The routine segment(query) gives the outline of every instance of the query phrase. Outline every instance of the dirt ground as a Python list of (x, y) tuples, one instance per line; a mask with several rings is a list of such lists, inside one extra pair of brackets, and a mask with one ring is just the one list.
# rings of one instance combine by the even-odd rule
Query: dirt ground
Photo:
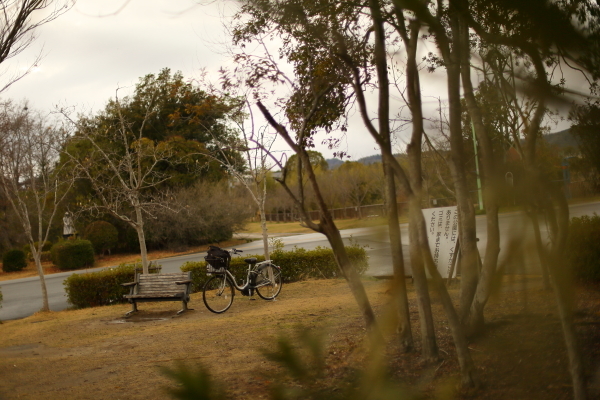
[[(119, 305), (90, 309), (37, 314), (25, 319), (6, 322), (0, 326), (0, 399), (166, 399), (164, 388), (175, 384), (159, 372), (159, 366), (173, 367), (179, 360), (191, 365), (202, 363), (225, 388), (232, 399), (265, 399), (269, 397), (269, 386), (282, 369), (261, 355), (260, 348), (271, 348), (279, 334), (293, 332), (299, 327), (324, 330), (327, 343), (327, 376), (323, 378), (323, 385), (334, 385), (347, 379), (348, 371), (360, 367), (365, 354), (363, 321), (344, 280), (312, 280), (285, 285), (279, 298), (273, 302), (237, 296), (231, 309), (222, 315), (211, 314), (203, 305), (200, 294), (193, 295), (190, 305), (194, 310), (177, 317), (178, 303), (142, 303), (138, 314), (128, 319), (122, 318), (130, 305)], [(398, 381), (416, 387), (428, 398), (485, 399), (572, 399), (566, 353), (552, 292), (541, 290), (538, 277), (526, 277), (527, 289), (518, 281), (491, 300), (487, 310), (488, 331), (485, 335), (471, 340), (470, 347), (482, 385), (477, 391), (459, 392), (454, 390), (458, 369), (451, 338), (440, 304), (434, 299), (437, 333), (442, 361), (436, 366), (422, 366), (417, 353), (400, 354), (395, 347), (395, 335), (388, 332), (388, 367)], [(597, 286), (578, 289), (576, 324), (584, 356), (591, 398), (600, 398), (600, 291)], [(386, 305), (390, 302), (389, 282), (365, 279), (363, 283), (378, 316), (386, 315)], [(419, 343), (418, 315), (412, 286), (409, 282), (413, 334)], [(457, 296), (457, 288), (451, 287), (452, 295)], [(440, 388), (450, 388), (440, 395)]]

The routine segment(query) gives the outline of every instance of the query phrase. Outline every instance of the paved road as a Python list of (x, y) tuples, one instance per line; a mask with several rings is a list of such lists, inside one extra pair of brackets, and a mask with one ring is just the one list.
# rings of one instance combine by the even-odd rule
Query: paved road
[[(31, 315), (41, 308), (41, 300), (39, 278), (34, 277), (0, 282), (0, 286), (4, 297), (3, 306), (0, 310), (0, 320), (21, 318)], [(370, 267), (366, 274), (373, 276), (390, 275), (392, 270), (391, 263), (391, 254), (386, 227), (348, 229), (342, 232), (342, 236), (348, 243), (352, 240), (366, 246), (370, 259)], [(531, 232), (531, 226), (520, 212), (501, 214), (502, 247), (506, 249), (506, 240), (510, 235), (519, 234), (527, 234)], [(62, 281), (73, 272), (66, 272), (46, 276), (50, 305), (51, 309), (55, 311), (62, 310), (68, 307)], [(314, 233), (300, 235), (281, 237), (287, 250), (296, 246), (312, 249), (318, 246), (330, 247), (323, 234)], [(183, 263), (190, 260), (202, 260), (205, 253), (198, 253), (159, 260), (164, 272), (176, 272)], [(570, 207), (571, 216), (591, 215), (595, 213), (600, 213), (600, 202), (575, 205)], [(480, 239), (478, 246), (483, 256), (486, 242), (486, 216), (479, 216), (477, 220), (477, 232)], [(238, 247), (248, 254), (260, 254), (262, 247), (262, 242), (258, 241), (245, 244)], [(410, 268), (408, 257), (408, 232), (406, 224), (402, 224), (401, 229), (405, 264)], [(532, 267), (535, 273), (535, 262), (531, 262)], [(542, 231), (546, 232), (545, 227), (542, 223)], [(77, 271), (80, 273), (88, 271)], [(99, 269), (87, 270), (94, 271)]]

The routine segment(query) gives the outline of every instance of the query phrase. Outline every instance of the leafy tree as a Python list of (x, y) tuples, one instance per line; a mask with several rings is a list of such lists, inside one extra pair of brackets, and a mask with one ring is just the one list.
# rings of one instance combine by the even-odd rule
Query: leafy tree
[[(168, 67), (155, 74), (149, 74), (141, 78), (136, 86), (133, 94), (126, 100), (120, 100), (118, 105), (114, 99), (107, 103), (103, 118), (115, 120), (121, 112), (131, 123), (131, 129), (136, 132), (141, 130), (142, 136), (157, 142), (164, 141), (170, 137), (179, 136), (185, 139), (215, 145), (215, 138), (222, 140), (235, 134), (227, 125), (227, 117), (239, 106), (235, 100), (224, 97), (218, 97), (201, 89), (196, 85), (185, 81), (181, 72), (172, 73)], [(154, 111), (149, 118), (145, 118), (150, 103)]]
[[(229, 120), (239, 108), (239, 101), (225, 95), (219, 96), (203, 90), (196, 84), (185, 82), (181, 72), (171, 73), (170, 69), (166, 68), (156, 75), (150, 73), (140, 79), (132, 95), (109, 100), (104, 110), (94, 117), (80, 120), (78, 124), (88, 130), (103, 131), (110, 130), (123, 119), (128, 121), (130, 132), (139, 132), (139, 136), (155, 143), (169, 143), (172, 153), (172, 157), (177, 159), (177, 163), (161, 162), (154, 169), (172, 177), (162, 185), (170, 187), (189, 186), (199, 179), (219, 180), (225, 176), (225, 172), (219, 163), (205, 156), (212, 153), (220, 162), (222, 152), (230, 158), (240, 159), (240, 154), (229, 145), (236, 140), (235, 131), (229, 125)], [(113, 143), (113, 147), (121, 144)], [(203, 168), (198, 168), (199, 163)]]
[(154, 218), (149, 219), (145, 224), (148, 244), (157, 248), (179, 248), (223, 241), (230, 239), (235, 231), (243, 226), (248, 217), (255, 212), (247, 192), (240, 184), (224, 180), (220, 182), (198, 182), (190, 187), (180, 189), (171, 193), (172, 207), (179, 211), (174, 212), (166, 207), (155, 211)]
[(357, 207), (359, 211), (358, 217), (362, 218), (361, 206), (370, 203), (370, 198), (374, 195), (375, 187), (379, 182), (376, 180), (373, 168), (358, 162), (346, 161), (336, 169), (335, 177), (341, 182), (341, 186), (342, 192), (349, 201), (351, 205)]
[[(320, 152), (312, 150), (307, 151), (310, 163), (315, 171), (328, 171), (328, 163)], [(286, 175), (290, 175), (297, 174), (298, 166), (298, 154), (292, 154), (288, 159), (285, 165), (284, 171)]]
[(111, 249), (115, 247), (118, 241), (118, 232), (116, 227), (108, 222), (99, 220), (101, 221), (95, 221), (89, 224), (85, 229), (84, 234), (84, 238), (90, 241), (94, 247), (95, 252), (98, 254), (102, 254), (106, 251), (110, 254)]
[[(74, 164), (73, 172), (88, 183), (92, 190), (81, 206), (85, 210), (97, 215), (108, 213), (130, 225), (137, 232), (144, 273), (148, 273), (148, 265), (146, 241), (144, 227), (145, 216), (152, 215), (158, 208), (170, 208), (172, 204), (167, 193), (159, 188), (170, 179), (170, 175), (164, 171), (163, 164), (173, 163), (177, 139), (157, 143), (143, 136), (143, 122), (138, 131), (131, 131), (132, 124), (124, 114), (119, 114), (119, 119), (112, 125), (89, 123), (89, 119), (84, 118), (77, 121), (65, 113), (64, 116), (76, 132), (62, 153), (63, 162), (69, 162)], [(154, 112), (154, 103), (149, 101), (144, 118), (151, 118)], [(119, 113), (119, 101), (117, 96), (115, 106)]]

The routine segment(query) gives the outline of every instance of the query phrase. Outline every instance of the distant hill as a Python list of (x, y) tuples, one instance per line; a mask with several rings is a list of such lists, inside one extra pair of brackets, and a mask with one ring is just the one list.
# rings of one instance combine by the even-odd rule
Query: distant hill
[[(562, 148), (569, 147), (577, 149), (579, 145), (577, 139), (571, 134), (569, 128), (561, 131), (547, 134), (544, 135), (544, 140), (551, 144), (555, 145)], [(355, 160), (350, 159), (345, 161), (357, 161), (366, 165), (381, 162), (381, 154), (376, 154)], [(337, 158), (326, 159), (330, 170), (338, 167), (345, 162)]]
[[(375, 155), (369, 156), (361, 158), (357, 160), (349, 159), (345, 161), (355, 161), (368, 165), (381, 162), (381, 157), (380, 153)], [(328, 164), (330, 170), (339, 167), (344, 162), (346, 162), (336, 158), (331, 158), (333, 159), (328, 159), (326, 160)]]
[(326, 160), (328, 164), (328, 168), (331, 170), (335, 169), (345, 162), (337, 158), (333, 158), (331, 159), (326, 159)]
[(557, 146), (562, 148), (569, 147), (578, 148), (579, 144), (577, 139), (571, 134), (569, 129), (561, 131), (544, 135), (544, 139), (549, 143)]

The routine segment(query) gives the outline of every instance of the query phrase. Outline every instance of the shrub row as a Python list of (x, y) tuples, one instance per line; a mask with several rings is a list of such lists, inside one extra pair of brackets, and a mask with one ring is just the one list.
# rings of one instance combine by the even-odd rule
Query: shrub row
[[(43, 262), (50, 261), (61, 270), (73, 270), (93, 266), (94, 262), (94, 250), (90, 241), (84, 240), (68, 240), (61, 241), (52, 246), (51, 242), (45, 242), (42, 247), (41, 260)], [(15, 249), (7, 251), (3, 256), (3, 263), (2, 268), (4, 272), (9, 272), (20, 271), (27, 266), (27, 259), (31, 257), (31, 247), (27, 244), (23, 250)], [(36, 247), (39, 244), (35, 243)]]
[(565, 254), (568, 264), (578, 279), (585, 281), (600, 281), (600, 216), (596, 215), (592, 216), (585, 216), (572, 218), (570, 222), (569, 231), (569, 237), (567, 243), (567, 248)]
[[(313, 250), (308, 250), (301, 248), (295, 248), (289, 251), (278, 250), (272, 253), (271, 257), (274, 263), (282, 268), (283, 282), (293, 282), (311, 278), (334, 278), (340, 275), (332, 250), (327, 248), (318, 247)], [(193, 292), (201, 291), (208, 278), (206, 271), (206, 262), (201, 260), (196, 262), (186, 262), (180, 269), (185, 272), (190, 271), (191, 275)], [(368, 257), (364, 248), (356, 245), (346, 247), (347, 254), (359, 274), (363, 274), (368, 267)], [(239, 284), (246, 279), (247, 264), (244, 262), (244, 258), (255, 257), (260, 261), (264, 261), (264, 256), (258, 255), (232, 258), (229, 270), (235, 277)]]
[[(96, 272), (78, 274), (74, 274), (68, 277), (63, 283), (67, 297), (67, 301), (76, 308), (94, 307), (99, 306), (125, 302), (123, 295), (129, 293), (129, 289), (121, 286), (122, 283), (133, 282), (135, 278), (135, 269), (141, 269), (141, 263), (134, 263), (132, 264), (122, 264), (117, 267), (106, 269)], [(155, 265), (151, 272), (156, 272), (160, 270), (160, 266)]]

